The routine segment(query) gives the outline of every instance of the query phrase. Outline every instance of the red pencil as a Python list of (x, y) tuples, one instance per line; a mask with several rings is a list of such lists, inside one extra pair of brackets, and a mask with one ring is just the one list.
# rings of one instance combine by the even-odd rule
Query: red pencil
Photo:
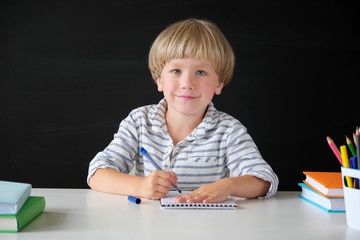
[(338, 159), (341, 165), (343, 165), (342, 159), (340, 153), (339, 149), (337, 147), (332, 139), (328, 136), (327, 137), (327, 141), (332, 150)]

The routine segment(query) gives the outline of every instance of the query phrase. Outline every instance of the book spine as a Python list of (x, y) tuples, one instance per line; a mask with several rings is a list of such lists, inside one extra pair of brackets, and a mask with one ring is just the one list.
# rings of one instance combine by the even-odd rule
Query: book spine
[(45, 208), (45, 199), (44, 197), (40, 197), (30, 196), (24, 205), (27, 204), (27, 206), (24, 206), (20, 211), (16, 218), (17, 218), (18, 226), (18, 231), (40, 214)]

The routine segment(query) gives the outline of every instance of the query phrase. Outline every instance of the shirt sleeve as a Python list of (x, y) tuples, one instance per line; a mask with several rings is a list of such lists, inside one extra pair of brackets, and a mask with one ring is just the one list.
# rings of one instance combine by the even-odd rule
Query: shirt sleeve
[(268, 198), (275, 195), (277, 190), (279, 181), (277, 176), (274, 172), (270, 166), (262, 157), (256, 145), (253, 140), (247, 132), (247, 130), (239, 121), (232, 126), (227, 139), (227, 165), (230, 170), (234, 176), (251, 175), (267, 181), (271, 183), (269, 190), (265, 197), (261, 198)]
[(97, 155), (90, 161), (87, 179), (88, 184), (90, 179), (97, 169), (106, 168), (110, 168), (118, 171), (127, 174), (131, 171), (135, 164), (134, 158), (137, 153), (138, 139), (138, 135), (137, 131), (136, 122), (132, 116), (134, 116), (131, 112), (128, 117), (123, 120), (120, 124), (118, 131), (114, 134), (114, 138), (106, 148), (102, 151), (96, 154)]

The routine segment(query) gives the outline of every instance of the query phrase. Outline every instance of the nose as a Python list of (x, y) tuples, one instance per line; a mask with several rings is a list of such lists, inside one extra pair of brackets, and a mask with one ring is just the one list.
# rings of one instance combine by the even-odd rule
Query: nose
[(181, 88), (184, 89), (188, 89), (192, 90), (194, 87), (194, 76), (193, 76), (190, 74), (183, 74), (181, 77)]

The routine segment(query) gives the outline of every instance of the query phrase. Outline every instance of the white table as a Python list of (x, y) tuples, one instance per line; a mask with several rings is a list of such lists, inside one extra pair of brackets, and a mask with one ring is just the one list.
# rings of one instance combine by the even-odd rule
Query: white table
[(206, 240), (213, 239), (266, 239), (307, 240), (314, 239), (319, 240), (323, 239), (329, 240), (360, 239), (360, 232), (347, 227), (345, 213), (328, 213), (314, 206), (298, 197), (299, 192), (278, 192), (275, 197), (265, 200), (238, 200), (238, 210), (162, 210), (157, 201), (142, 199), (142, 203), (137, 205), (128, 201), (126, 196), (107, 194), (85, 189), (34, 189), (31, 193), (35, 196), (44, 196), (47, 204), (44, 212), (25, 227), (18, 233), (0, 233), (0, 239), (10, 240), (14, 239), (39, 240), (44, 239), (48, 240), (63, 239), (67, 240), (76, 239), (93, 239), (100, 240), (115, 239), (119, 240), (128, 239), (167, 239), (172, 240), (181, 239), (185, 240), (192, 239)]

